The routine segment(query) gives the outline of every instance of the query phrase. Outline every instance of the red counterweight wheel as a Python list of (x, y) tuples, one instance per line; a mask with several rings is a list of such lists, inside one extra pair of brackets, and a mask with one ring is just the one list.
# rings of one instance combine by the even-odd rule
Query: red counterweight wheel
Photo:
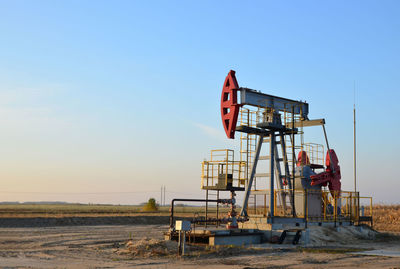
[[(324, 186), (328, 185), (330, 191), (333, 197), (339, 197), (341, 192), (341, 175), (340, 170), (339, 161), (335, 152), (332, 148), (326, 155), (326, 171), (315, 175), (311, 175), (311, 186), (319, 185)], [(332, 161), (331, 158), (329, 158), (332, 157)]]
[[(329, 182), (329, 188), (332, 194), (333, 197), (334, 193), (336, 196), (340, 196), (341, 188), (341, 174), (338, 157), (333, 149), (329, 149), (331, 150), (327, 152), (326, 157), (326, 167), (327, 167), (326, 171), (330, 172), (332, 174), (332, 178)], [(332, 168), (332, 166), (335, 172), (333, 174)], [(332, 161), (331, 159), (332, 156)]]
[(240, 106), (237, 102), (237, 91), (239, 87), (235, 75), (235, 71), (231, 70), (226, 77), (223, 87), (221, 99), (221, 115), (223, 124), (227, 137), (231, 139), (235, 139), (234, 138), (236, 127)]

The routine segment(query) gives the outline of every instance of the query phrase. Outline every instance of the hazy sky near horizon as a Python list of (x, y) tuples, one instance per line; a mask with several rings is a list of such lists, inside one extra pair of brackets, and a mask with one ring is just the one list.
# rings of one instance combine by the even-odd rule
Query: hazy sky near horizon
[[(400, 143), (396, 137), (400, 130), (398, 112), (400, 76), (400, 1), (223, 1), (0, 1), (0, 119), (0, 201), (29, 201), (52, 200), (78, 202), (130, 204), (142, 202), (152, 196), (158, 199), (160, 186), (166, 184), (168, 200), (174, 197), (204, 197), (200, 187), (201, 161), (208, 157), (210, 149), (232, 147), (238, 144), (225, 138), (220, 118), (219, 105), (223, 80), (230, 69), (236, 70), (239, 85), (288, 98), (305, 100), (310, 103), (310, 118), (326, 118), (330, 146), (336, 150), (342, 170), (342, 189), (353, 190), (353, 86), (355, 80), (358, 130), (358, 185), (362, 195), (373, 196), (375, 202), (398, 203), (399, 178), (398, 174)], [(322, 130), (312, 131), (310, 139), (317, 135), (322, 140)]]

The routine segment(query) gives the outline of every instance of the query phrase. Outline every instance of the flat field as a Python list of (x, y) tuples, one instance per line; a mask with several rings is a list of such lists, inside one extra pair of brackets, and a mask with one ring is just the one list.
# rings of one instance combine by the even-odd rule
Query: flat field
[[(163, 234), (168, 228), (169, 207), (164, 207), (156, 212), (141, 212), (141, 207), (135, 206), (74, 205), (21, 205), (0, 205), (0, 268), (7, 268), (197, 268), (201, 267), (212, 268), (239, 268), (244, 269), (267, 268), (350, 268), (358, 267), (367, 268), (400, 268), (400, 237), (394, 233), (382, 234), (374, 239), (365, 239), (347, 240), (346, 244), (328, 240), (326, 246), (318, 247), (301, 247), (290, 245), (263, 244), (255, 247), (224, 248), (195, 247), (189, 246), (188, 256), (179, 259), (176, 254), (176, 242), (171, 242), (164, 246)], [(388, 206), (376, 205), (374, 209), (375, 218), (374, 225), (378, 230), (400, 232), (399, 212), (400, 206)], [(197, 212), (202, 212), (205, 208), (197, 207), (177, 207), (177, 212), (183, 216), (192, 216)], [(335, 231), (324, 230), (323, 237)], [(170, 252), (165, 254), (166, 245)]]
[[(59, 217), (82, 216), (89, 216), (93, 217), (98, 216), (122, 216), (144, 214), (169, 215), (170, 210), (170, 206), (159, 207), (157, 211), (143, 211), (143, 206), (129, 205), (108, 205), (86, 204), (0, 204), (0, 218), (9, 217)], [(204, 207), (186, 206), (177, 205), (175, 208), (175, 212), (179, 213), (188, 214), (202, 213), (205, 209)], [(220, 212), (227, 212), (227, 207), (220, 207)], [(210, 208), (212, 212), (214, 208)]]
[(374, 207), (373, 205), (374, 227), (375, 229), (381, 231), (396, 232), (400, 233), (400, 205), (375, 205)]
[[(142, 206), (116, 205), (72, 204), (16, 204), (4, 205), (4, 204), (0, 206), (0, 218), (17, 217), (72, 217), (89, 216), (93, 217), (98, 216), (118, 216), (135, 215), (141, 213)], [(146, 212), (146, 214), (164, 214), (168, 213), (168, 208), (162, 206), (157, 212)]]
[[(83, 217), (114, 217), (157, 216), (169, 216), (169, 206), (159, 207), (159, 211), (149, 212), (142, 212), (142, 206), (116, 205), (103, 205), (63, 204), (47, 204), (43, 205), (31, 204), (18, 204), (14, 205), (0, 205), (0, 225), (1, 223), (1, 218), (60, 218)], [(374, 229), (381, 231), (396, 232), (400, 232), (400, 205), (373, 205), (374, 222), (373, 223)], [(195, 214), (204, 212), (204, 207), (182, 206), (176, 206), (175, 211), (177, 216), (188, 217), (193, 217)], [(228, 210), (225, 206), (219, 209), (222, 214)]]

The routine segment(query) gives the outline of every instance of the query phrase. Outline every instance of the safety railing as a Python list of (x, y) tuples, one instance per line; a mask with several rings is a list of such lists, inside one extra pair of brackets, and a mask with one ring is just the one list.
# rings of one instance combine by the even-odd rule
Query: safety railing
[(311, 164), (325, 165), (324, 156), (325, 158), (324, 146), (320, 144), (314, 143), (304, 143), (303, 147), (306, 152), (308, 157)]
[[(251, 172), (251, 166), (254, 160), (257, 140), (256, 134), (243, 133), (243, 131), (240, 135), (240, 161), (245, 162), (246, 164), (245, 174), (244, 176), (247, 181)], [(248, 108), (241, 107), (239, 117), (239, 125), (241, 126), (256, 127), (257, 121), (257, 111), (252, 110)]]
[(246, 163), (241, 161), (234, 161), (234, 150), (225, 149), (223, 150), (211, 150), (211, 161), (203, 161), (202, 164), (201, 189), (222, 190), (230, 190), (236, 188), (244, 188), (246, 184), (246, 175), (245, 171), (246, 167)]
[[(292, 192), (288, 189), (274, 190), (274, 216), (279, 217), (290, 217), (292, 206), (289, 198), (290, 192), (294, 197), (294, 205), (296, 213), (296, 217), (304, 218), (308, 221), (323, 222), (331, 222), (350, 221), (359, 223), (361, 221), (372, 221), (373, 214), (372, 207), (372, 197), (360, 197), (358, 192), (341, 191), (340, 193), (327, 190), (294, 190)], [(267, 217), (270, 216), (270, 190), (259, 190), (252, 191), (250, 199), (254, 199), (256, 206), (249, 206), (247, 210), (248, 214)], [(283, 195), (284, 199), (279, 198)], [(284, 206), (281, 201), (285, 202)]]
[(372, 216), (373, 214), (373, 204), (372, 197), (359, 197), (360, 199), (360, 217), (368, 216)]
[(240, 110), (239, 119), (239, 125), (244, 126), (252, 127), (256, 127), (257, 121), (258, 115), (257, 117), (257, 112), (256, 110), (242, 107)]
[[(283, 124), (288, 128), (293, 128), (297, 129), (297, 132), (290, 135), (285, 135), (286, 152), (288, 157), (288, 165), (292, 171), (294, 166), (296, 165), (297, 159), (296, 153), (303, 150), (304, 140), (304, 132), (302, 124), (302, 113), (298, 114), (294, 113), (297, 109), (301, 110), (302, 106), (298, 106), (291, 103), (287, 103), (283, 112)], [(300, 126), (297, 125), (300, 124)]]

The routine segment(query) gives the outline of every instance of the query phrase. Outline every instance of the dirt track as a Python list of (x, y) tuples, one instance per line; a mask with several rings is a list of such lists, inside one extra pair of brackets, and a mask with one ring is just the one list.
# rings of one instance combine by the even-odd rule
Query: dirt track
[(73, 226), (37, 228), (4, 228), (0, 229), (0, 266), (11, 267), (50, 268), (59, 267), (104, 267), (127, 266), (134, 264), (134, 261), (129, 261), (119, 262), (113, 250), (126, 242), (131, 238), (142, 237), (148, 236), (161, 238), (161, 232), (165, 230), (165, 226), (150, 225), (146, 226)]
[[(336, 254), (320, 252), (316, 253), (302, 252), (290, 246), (282, 248), (276, 245), (270, 246), (263, 245), (265, 252), (231, 257), (227, 257), (187, 258), (183, 259), (173, 258), (134, 258), (128, 255), (118, 255), (116, 250), (125, 248), (125, 243), (132, 237), (134, 241), (146, 237), (162, 239), (162, 232), (167, 229), (167, 225), (142, 225), (114, 226), (72, 226), (25, 228), (0, 228), (0, 266), (8, 268), (127, 268), (196, 268), (200, 267), (217, 268), (311, 268), (347, 267), (378, 268), (395, 268), (400, 266), (400, 257), (365, 256), (358, 254)], [(379, 248), (400, 249), (400, 242), (379, 243), (365, 242), (357, 247), (370, 248), (375, 246)]]

